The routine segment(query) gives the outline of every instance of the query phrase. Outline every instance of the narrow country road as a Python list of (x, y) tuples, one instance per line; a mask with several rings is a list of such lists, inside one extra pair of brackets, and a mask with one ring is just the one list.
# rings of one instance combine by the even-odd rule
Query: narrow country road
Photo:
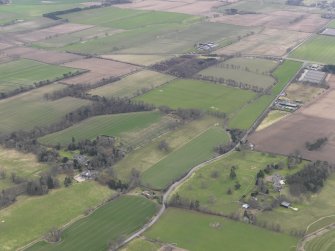
[[(142, 234), (158, 221), (165, 211), (166, 209), (166, 205), (170, 196), (173, 192), (177, 188), (181, 185), (197, 171), (203, 167), (211, 163), (228, 156), (241, 144), (239, 143), (233, 147), (233, 149), (226, 153), (204, 162), (192, 168), (184, 177), (172, 184), (164, 194), (163, 196), (162, 205), (159, 211), (148, 223), (144, 225), (141, 229), (134, 233), (122, 242), (119, 246), (119, 248), (123, 246), (128, 243)], [(246, 133), (244, 137), (241, 140), (242, 142), (248, 137), (251, 132), (253, 132), (264, 117), (264, 115), (268, 113), (274, 103), (280, 95), (280, 92), (274, 99), (271, 103), (258, 118)], [(288, 86), (297, 76), (301, 69), (288, 81), (288, 82), (285, 86), (282, 91), (284, 91)], [(302, 68), (305, 67), (303, 63)]]

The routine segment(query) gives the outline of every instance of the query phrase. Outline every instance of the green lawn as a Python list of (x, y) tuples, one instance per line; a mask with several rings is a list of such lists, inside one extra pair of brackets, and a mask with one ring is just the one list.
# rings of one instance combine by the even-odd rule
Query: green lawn
[(44, 126), (49, 125), (58, 121), (68, 113), (78, 108), (89, 104), (89, 101), (70, 97), (66, 97), (55, 101), (49, 101), (44, 98), (45, 94), (64, 88), (65, 86), (57, 84), (54, 84), (43, 87), (6, 99), (0, 101), (0, 115), (2, 119), (0, 126), (0, 133), (7, 133), (19, 130), (30, 130), (37, 126)]
[(168, 82), (174, 79), (176, 77), (148, 70), (144, 70), (131, 75), (124, 78), (119, 81), (109, 84), (103, 86), (92, 90), (89, 93), (92, 95), (97, 95), (107, 97), (117, 96), (120, 97), (132, 97), (137, 95), (144, 91), (152, 89)]
[[(212, 216), (184, 210), (169, 208), (157, 224), (156, 224), (144, 234), (147, 238), (159, 240), (164, 243), (175, 243), (179, 247), (186, 248), (187, 250), (198, 251), (208, 250), (215, 251), (229, 250), (240, 251), (294, 251), (297, 242), (296, 238), (283, 234), (275, 233), (255, 226), (234, 221), (224, 218), (216, 216)], [(220, 227), (213, 227), (214, 223)]]
[(135, 113), (130, 113), (110, 115), (104, 115), (92, 117), (87, 119), (68, 128), (64, 130), (53, 133), (45, 136), (38, 140), (43, 144), (50, 145), (54, 145), (58, 144), (65, 145), (70, 144), (73, 136), (77, 141), (87, 139), (95, 139), (98, 135), (115, 136), (113, 137), (119, 136), (123, 133), (139, 130), (149, 126), (151, 124), (159, 121), (161, 117), (160, 112), (137, 112)]
[(69, 73), (77, 71), (77, 69), (67, 67), (52, 65), (47, 64), (31, 60), (21, 59), (2, 64), (0, 64), (0, 73), (1, 77), (0, 84), (0, 92), (5, 92), (10, 91), (26, 86), (32, 86), (36, 82), (46, 80), (53, 81), (58, 78), (62, 78), (64, 73)]
[(209, 159), (214, 156), (214, 147), (220, 144), (224, 144), (229, 141), (229, 137), (225, 131), (221, 128), (217, 128), (210, 128), (189, 142), (169, 154), (149, 169), (145, 171), (141, 177), (141, 181), (143, 185), (151, 187), (155, 189), (163, 189), (167, 187), (176, 180), (186, 173), (193, 167)]
[(112, 195), (113, 191), (106, 187), (99, 185), (94, 182), (86, 182), (77, 184), (67, 188), (62, 188), (51, 191), (48, 195), (32, 197), (22, 197), (12, 205), (4, 209), (0, 210), (0, 251), (14, 250), (42, 236), (53, 227), (59, 227), (76, 217), (84, 213), (87, 208), (95, 206)]
[(158, 106), (163, 105), (173, 108), (195, 108), (205, 110), (216, 111), (230, 113), (237, 110), (249, 101), (256, 97), (256, 93), (250, 91), (229, 87), (222, 85), (217, 85), (210, 82), (194, 80), (185, 79), (181, 80), (175, 80), (164, 86), (155, 89), (135, 99), (149, 103), (151, 103)]
[(324, 63), (325, 64), (335, 64), (335, 47), (333, 46), (335, 42), (335, 37), (329, 36), (319, 35), (317, 35), (312, 38), (300, 46), (291, 53), (290, 56), (292, 58), (302, 59), (307, 61)]
[(62, 242), (58, 244), (37, 243), (36, 245), (28, 249), (30, 251), (54, 250), (71, 251), (76, 250), (99, 251), (108, 250), (108, 246), (109, 242), (114, 241), (120, 238), (128, 235), (141, 227), (153, 216), (157, 209), (156, 204), (142, 197), (128, 196), (123, 196), (105, 205), (97, 210), (90, 216), (80, 220), (72, 225), (62, 233)]
[[(227, 215), (234, 212), (237, 212), (242, 207), (239, 201), (243, 195), (248, 195), (254, 188), (256, 173), (268, 164), (286, 163), (286, 157), (282, 156), (274, 156), (257, 152), (234, 152), (228, 156), (213, 163), (208, 165), (195, 173), (193, 176), (176, 191), (182, 198), (186, 198), (190, 200), (199, 200), (201, 207), (207, 208), (213, 211), (223, 213)], [(237, 178), (232, 181), (229, 176), (232, 165), (236, 167)], [(239, 190), (235, 190), (234, 186), (238, 180), (241, 186)], [(229, 187), (234, 192), (230, 195), (226, 193)]]

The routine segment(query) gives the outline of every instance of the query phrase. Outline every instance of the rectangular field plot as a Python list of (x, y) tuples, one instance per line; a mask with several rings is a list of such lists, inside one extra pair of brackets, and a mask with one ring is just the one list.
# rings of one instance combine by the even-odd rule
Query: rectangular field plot
[(131, 113), (112, 115), (105, 115), (93, 117), (85, 120), (73, 126), (61, 131), (51, 134), (45, 136), (39, 139), (42, 144), (53, 145), (59, 144), (64, 145), (71, 143), (72, 136), (78, 141), (86, 139), (92, 140), (101, 135), (108, 136), (119, 136), (123, 133), (139, 130), (144, 128), (148, 126), (153, 123), (158, 122), (160, 118), (159, 112), (138, 112), (136, 113)]
[(230, 220), (226, 218), (216, 216), (212, 216), (185, 210), (171, 208), (167, 210), (160, 220), (151, 228), (144, 235), (150, 239), (157, 240), (164, 243), (176, 243), (178, 247), (184, 248), (188, 250), (197, 251), (209, 250), (214, 251), (230, 250), (239, 251), (266, 251), (270, 250), (275, 251), (294, 251), (298, 240), (294, 237), (285, 234), (275, 233), (252, 225)]
[(188, 19), (192, 19), (195, 18), (189, 15), (174, 13), (151, 11), (133, 10), (127, 9), (123, 9), (112, 7), (104, 8), (83, 11), (79, 15), (75, 14), (69, 14), (61, 16), (61, 17), (69, 20), (74, 23), (89, 24), (108, 27), (120, 29), (134, 29), (147, 26), (161, 24), (182, 23)]
[[(157, 128), (151, 128), (151, 126), (138, 132), (139, 136), (135, 135), (135, 139), (144, 139), (138, 143), (143, 144), (143, 145), (125, 156), (126, 157), (119, 161), (113, 167), (118, 177), (124, 181), (128, 181), (131, 176), (131, 172), (134, 167), (133, 163), (136, 163), (136, 170), (142, 173), (149, 169), (171, 153), (172, 152), (178, 149), (188, 142), (195, 138), (210, 127), (220, 123), (219, 119), (212, 116), (205, 116), (201, 119), (190, 121), (191, 122), (181, 124), (174, 116), (165, 116), (159, 124), (157, 124), (164, 128), (161, 130), (158, 126), (158, 133), (157, 132)], [(123, 138), (126, 143), (130, 142), (131, 144), (137, 146), (133, 143), (132, 134), (127, 133)], [(163, 140), (167, 143), (169, 151), (160, 150), (159, 145)], [(152, 135), (155, 131), (157, 135)], [(162, 130), (164, 133), (160, 133)]]
[(3, 120), (0, 125), (0, 129), (1, 133), (7, 133), (19, 130), (30, 130), (37, 126), (45, 126), (56, 122), (68, 113), (82, 106), (89, 104), (89, 101), (68, 97), (53, 101), (49, 101), (44, 98), (45, 94), (64, 88), (64, 86), (62, 85), (53, 84), (48, 86), (42, 87), (20, 95), (0, 101), (0, 114)]
[(203, 81), (191, 80), (183, 79), (185, 80), (175, 80), (166, 85), (155, 89), (135, 99), (149, 103), (154, 104), (158, 106), (163, 105), (173, 108), (196, 108), (204, 110), (216, 111), (230, 113), (237, 110), (249, 101), (255, 98), (257, 94), (253, 92), (225, 86), (223, 85), (218, 85)]
[(213, 80), (232, 80), (236, 82), (238, 87), (240, 85), (247, 87), (252, 87), (254, 86), (258, 88), (266, 89), (270, 87), (275, 83), (275, 79), (272, 77), (270, 72), (276, 67), (277, 63), (278, 62), (269, 60), (253, 58), (233, 58), (201, 71), (197, 74), (206, 77), (213, 78)]
[(145, 171), (141, 177), (141, 182), (143, 185), (151, 187), (155, 189), (163, 189), (185, 174), (193, 167), (209, 159), (214, 156), (214, 147), (220, 144), (228, 143), (229, 137), (227, 133), (221, 128), (209, 128), (209, 129), (179, 148), (172, 152), (156, 164), (146, 171)]
[(110, 241), (117, 241), (120, 237), (128, 235), (141, 227), (153, 216), (156, 211), (156, 204), (142, 197), (128, 196), (123, 196), (106, 204), (87, 217), (78, 221), (65, 230), (62, 234), (63, 235), (62, 242), (54, 245), (43, 242), (40, 242), (28, 249), (28, 251), (42, 251), (55, 250), (70, 251), (74, 250), (91, 251), (95, 251), (108, 250)]
[(68, 45), (78, 43), (85, 43), (90, 40), (107, 37), (117, 33), (122, 32), (122, 30), (114, 29), (106, 27), (93, 27), (87, 29), (71, 33), (56, 36), (35, 42), (33, 44), (35, 47), (49, 49), (54, 49), (61, 48)]
[(199, 43), (211, 41), (219, 45), (218, 46), (226, 40), (235, 39), (239, 36), (243, 36), (253, 31), (258, 30), (257, 28), (247, 28), (239, 26), (227, 24), (213, 23), (206, 22), (204, 23), (199, 23), (191, 25), (186, 27), (182, 27), (176, 31), (169, 32), (161, 34), (158, 38), (152, 39), (145, 44), (138, 44), (138, 45), (120, 52), (127, 54), (138, 53), (151, 53), (156, 52), (157, 54), (162, 53), (177, 53), (186, 52), (190, 50), (194, 50), (194, 44)]
[[(29, 243), (34, 240), (43, 236), (53, 227), (59, 228), (73, 219), (83, 214), (85, 210), (96, 206), (114, 194), (112, 190), (95, 182), (84, 182), (74, 184), (68, 188), (61, 188), (50, 191), (48, 195), (28, 197), (29, 196), (22, 196), (12, 205), (0, 211), (0, 220), (2, 221), (0, 231), (0, 236), (1, 250), (15, 250)], [(36, 220), (37, 215), (39, 220)]]
[(90, 72), (68, 79), (64, 80), (63, 83), (70, 84), (93, 84), (105, 78), (106, 79), (112, 77), (118, 77), (132, 72), (141, 68), (139, 67), (124, 63), (122, 63), (110, 60), (100, 59), (95, 58), (86, 59), (80, 60), (75, 61), (64, 64), (64, 66), (78, 68), (90, 71)]
[(137, 54), (131, 55), (133, 54), (116, 54), (112, 55), (101, 55), (102, 58), (114, 60), (123, 62), (128, 63), (136, 64), (138, 65), (149, 66), (160, 62), (166, 60), (167, 60), (172, 56), (164, 55), (155, 55), (145, 54), (141, 55)]
[(334, 48), (335, 41), (335, 37), (332, 36), (316, 35), (293, 51), (289, 56), (292, 58), (302, 59), (307, 61), (318, 62), (328, 64), (335, 64), (335, 46)]
[(231, 45), (225, 47), (216, 51), (219, 54), (234, 54), (240, 52), (249, 55), (264, 55), (281, 56), (286, 54), (288, 49), (293, 47), (304, 41), (311, 33), (306, 33), (294, 31), (288, 31), (277, 29), (272, 29), (266, 28), (262, 32), (247, 37)]
[(133, 97), (138, 95), (142, 93), (166, 83), (174, 79), (176, 77), (148, 70), (144, 70), (131, 75), (124, 78), (119, 81), (109, 84), (103, 86), (95, 89), (89, 92), (92, 95), (96, 95), (106, 97)]
[[(204, 167), (198, 171), (185, 183), (175, 192), (182, 198), (186, 198), (193, 201), (198, 200), (201, 206), (215, 212), (222, 213), (226, 215), (236, 212), (241, 208), (240, 198), (244, 195), (250, 194), (254, 190), (255, 177), (259, 170), (270, 164), (286, 163), (287, 158), (283, 156), (270, 155), (257, 152), (234, 152), (226, 157)], [(230, 174), (231, 166), (235, 166), (236, 179), (231, 179)], [(234, 187), (237, 181), (241, 186), (237, 191)], [(228, 189), (233, 190), (232, 194), (227, 194)]]
[(31, 86), (35, 83), (41, 81), (47, 81), (45, 80), (53, 81), (58, 78), (62, 78), (64, 74), (74, 72), (78, 70), (73, 68), (61, 66), (50, 65), (31, 60), (22, 59), (20, 60), (12, 61), (4, 64), (0, 64), (0, 73), (1, 77), (0, 84), (0, 92), (6, 92), (10, 91), (26, 86)]
[(19, 41), (28, 42), (35, 42), (41, 40), (64, 34), (70, 33), (87, 29), (93, 27), (89, 25), (76, 24), (66, 23), (67, 24), (62, 24), (38, 30), (23, 34), (24, 35), (19, 35), (16, 37)]

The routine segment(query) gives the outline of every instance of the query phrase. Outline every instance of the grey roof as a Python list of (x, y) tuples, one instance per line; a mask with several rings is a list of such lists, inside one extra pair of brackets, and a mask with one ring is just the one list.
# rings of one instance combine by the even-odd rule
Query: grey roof
[(300, 81), (303, 81), (315, 83), (320, 83), (325, 79), (326, 75), (326, 73), (324, 72), (312, 70), (305, 70), (305, 71), (302, 75), (300, 79)]
[(335, 29), (331, 28), (327, 28), (320, 34), (325, 35), (335, 36)]

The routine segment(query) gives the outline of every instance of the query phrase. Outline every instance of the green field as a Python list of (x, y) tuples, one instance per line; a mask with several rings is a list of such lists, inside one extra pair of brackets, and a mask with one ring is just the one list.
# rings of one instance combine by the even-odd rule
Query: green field
[(33, 43), (34, 48), (35, 47), (47, 49), (54, 49), (77, 43), (83, 43), (87, 41), (96, 39), (106, 37), (121, 31), (114, 29), (106, 27), (94, 27), (90, 28), (75, 32), (66, 34), (58, 35), (54, 37), (39, 41)]
[(160, 246), (160, 244), (151, 242), (142, 238), (138, 238), (132, 241), (120, 250), (121, 251), (155, 251), (159, 250)]
[(263, 88), (265, 89), (271, 87), (275, 83), (275, 79), (270, 74), (272, 70), (276, 67), (277, 63), (276, 61), (267, 60), (263, 59), (251, 58), (233, 58), (206, 69), (199, 72), (198, 75), (206, 76), (207, 77), (211, 77), (215, 80), (220, 78), (225, 80), (230, 79), (235, 81), (238, 83), (242, 82), (251, 86), (255, 86), (259, 88)]
[[(160, 241), (164, 243), (175, 243), (179, 247), (186, 248), (187, 250), (198, 251), (208, 250), (215, 251), (229, 250), (240, 251), (294, 251), (297, 242), (296, 238), (283, 234), (276, 233), (251, 225), (229, 220), (222, 217), (206, 215), (190, 211), (169, 208), (157, 224), (156, 224), (144, 234), (148, 238)], [(220, 227), (212, 226), (216, 224)]]
[[(196, 172), (193, 176), (176, 191), (182, 198), (186, 198), (190, 200), (199, 200), (201, 207), (210, 209), (215, 212), (223, 213), (226, 215), (236, 212), (241, 208), (241, 204), (239, 201), (243, 195), (248, 195), (254, 188), (256, 173), (268, 164), (277, 164), (281, 162), (286, 163), (286, 157), (282, 156), (274, 156), (257, 152), (234, 152), (228, 156), (209, 165)], [(231, 180), (229, 176), (231, 166), (236, 166), (236, 180)], [(237, 180), (241, 185), (240, 190), (235, 190), (234, 186)], [(230, 195), (226, 193), (229, 188), (234, 192)]]
[(296, 49), (289, 55), (291, 58), (295, 58), (313, 62), (317, 62), (327, 64), (335, 64), (335, 47), (333, 46), (335, 42), (335, 37), (329, 36), (319, 35), (315, 35), (315, 36), (306, 42), (304, 43)]
[(58, 121), (69, 112), (90, 103), (88, 101), (71, 97), (67, 97), (53, 101), (45, 100), (44, 95), (65, 87), (63, 85), (53, 84), (43, 87), (6, 99), (0, 101), (0, 115), (2, 118), (0, 129), (1, 133), (7, 133), (19, 130), (30, 130), (37, 126), (44, 126), (49, 125)]
[(145, 128), (151, 124), (159, 121), (161, 117), (160, 112), (138, 112), (134, 113), (130, 113), (110, 115), (103, 115), (89, 118), (68, 128), (64, 130), (53, 133), (45, 136), (39, 139), (42, 144), (51, 145), (61, 144), (62, 145), (66, 145), (70, 143), (73, 137), (78, 141), (86, 139), (94, 139), (98, 136), (103, 135), (108, 136), (112, 136), (116, 137), (128, 132), (135, 131)]
[(124, 78), (119, 81), (109, 84), (103, 86), (92, 90), (89, 93), (92, 95), (97, 95), (107, 97), (111, 97), (115, 96), (122, 97), (130, 97), (136, 96), (140, 94), (145, 91), (155, 88), (172, 80), (176, 77), (148, 70), (144, 70), (131, 75)]
[[(175, 151), (194, 138), (209, 128), (219, 123), (219, 119), (209, 116), (205, 116), (202, 119), (196, 120), (180, 125), (174, 130), (169, 129), (168, 132), (158, 137), (153, 140), (148, 142), (141, 147), (133, 151), (128, 154), (121, 160), (114, 165), (114, 169), (118, 177), (119, 178), (126, 181), (129, 180), (130, 175), (133, 168), (137, 169), (138, 171), (142, 173), (150, 168), (168, 155), (171, 151)], [(169, 145), (170, 151), (168, 152), (159, 150), (158, 145), (163, 140)]]
[(1, 77), (0, 84), (0, 92), (5, 92), (14, 90), (20, 88), (20, 87), (31, 86), (36, 82), (46, 80), (53, 81), (58, 78), (62, 78), (64, 73), (72, 73), (78, 70), (72, 68), (60, 66), (46, 64), (31, 60), (21, 59), (2, 64), (0, 64), (0, 73)]
[(75, 250), (100, 251), (108, 249), (109, 242), (115, 241), (122, 237), (126, 236), (143, 226), (154, 214), (157, 208), (156, 204), (142, 197), (128, 196), (124, 196), (108, 203), (97, 210), (91, 215), (75, 223), (65, 230), (62, 235), (62, 242), (58, 244), (48, 244), (44, 242), (37, 243), (36, 245), (28, 249), (30, 251), (55, 250), (70, 251)]
[(193, 167), (209, 159), (214, 156), (214, 147), (220, 144), (224, 144), (229, 142), (229, 137), (225, 131), (221, 128), (217, 128), (210, 128), (189, 142), (172, 152), (149, 169), (145, 171), (141, 177), (141, 181), (143, 185), (151, 187), (155, 189), (163, 189), (167, 187), (186, 173)]
[(190, 15), (176, 13), (155, 11), (148, 11), (127, 9), (123, 9), (112, 7), (106, 7), (108, 8), (103, 8), (88, 10), (80, 12), (80, 15), (74, 13), (63, 15), (61, 17), (70, 21), (70, 22), (84, 24), (90, 24), (98, 26), (102, 26), (114, 28), (130, 30), (131, 29), (137, 29), (143, 27), (160, 24), (165, 24), (180, 23), (187, 22), (188, 19), (194, 19), (194, 17)]
[(4, 209), (0, 210), (0, 251), (15, 250), (19, 247), (27, 244), (37, 238), (43, 235), (53, 227), (59, 227), (82, 214), (87, 208), (96, 206), (104, 200), (110, 197), (114, 192), (108, 188), (100, 185), (94, 182), (86, 182), (75, 184), (69, 188), (63, 188), (57, 189), (44, 196), (28, 197), (21, 197), (12, 205)]
[(312, 240), (305, 245), (305, 250), (308, 251), (330, 251), (335, 250), (335, 231), (333, 230), (323, 235)]
[(5, 171), (6, 177), (2, 179), (0, 177), (0, 191), (5, 188), (15, 185), (11, 179), (11, 174), (14, 173), (20, 177), (29, 178), (40, 173), (42, 171), (47, 170), (47, 166), (38, 162), (35, 155), (31, 154), (26, 154), (19, 152), (15, 150), (0, 148), (0, 170)]
[(237, 110), (249, 101), (256, 97), (256, 93), (250, 91), (229, 87), (222, 85), (217, 85), (210, 82), (184, 79), (182, 80), (177, 80), (173, 81), (168, 84), (153, 90), (135, 99), (149, 103), (151, 103), (158, 106), (163, 105), (173, 108), (195, 108), (205, 110), (216, 111), (230, 113)]

